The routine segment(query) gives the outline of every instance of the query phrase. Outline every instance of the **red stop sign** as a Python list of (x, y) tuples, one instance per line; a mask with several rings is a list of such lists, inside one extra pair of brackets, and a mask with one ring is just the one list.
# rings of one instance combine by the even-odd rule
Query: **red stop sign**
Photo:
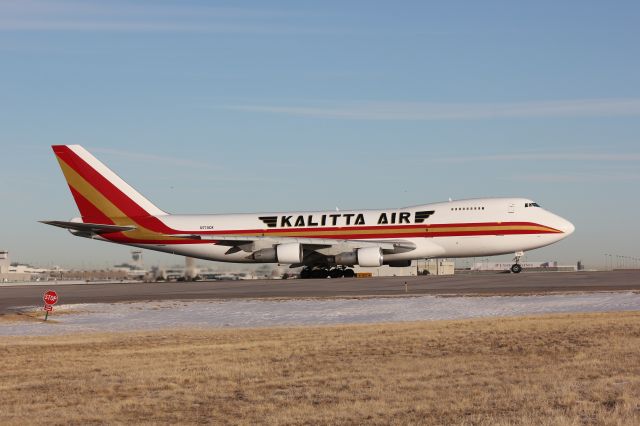
[(47, 305), (52, 305), (56, 304), (58, 300), (58, 296), (56, 292), (52, 290), (48, 290), (43, 296), (44, 303)]

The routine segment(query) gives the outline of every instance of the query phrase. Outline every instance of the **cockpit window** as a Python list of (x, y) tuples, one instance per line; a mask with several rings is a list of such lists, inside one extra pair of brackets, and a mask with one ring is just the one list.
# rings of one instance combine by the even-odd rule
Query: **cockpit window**
[(525, 207), (539, 207), (541, 206), (537, 203), (533, 202), (529, 203), (525, 203)]

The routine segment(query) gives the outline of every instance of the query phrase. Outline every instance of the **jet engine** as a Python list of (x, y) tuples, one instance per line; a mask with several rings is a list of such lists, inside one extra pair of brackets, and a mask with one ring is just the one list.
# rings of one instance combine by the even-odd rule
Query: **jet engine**
[(303, 249), (301, 243), (287, 243), (278, 245), (274, 248), (268, 248), (257, 251), (252, 254), (253, 259), (259, 262), (266, 262), (264, 263), (274, 262), (286, 264), (297, 264), (302, 263), (303, 255)]
[(365, 267), (377, 267), (383, 265), (383, 259), (382, 250), (378, 247), (367, 247), (358, 249), (355, 251), (342, 253), (335, 256), (335, 263), (338, 265), (343, 265), (350, 266), (357, 265)]
[(377, 247), (369, 247), (363, 248), (357, 250), (358, 265), (365, 267), (380, 267), (383, 263), (383, 257), (381, 248)]
[(357, 260), (357, 255), (356, 251), (351, 251), (353, 252), (347, 252), (341, 253), (335, 256), (335, 260), (334, 261), (336, 265), (354, 266), (358, 263)]

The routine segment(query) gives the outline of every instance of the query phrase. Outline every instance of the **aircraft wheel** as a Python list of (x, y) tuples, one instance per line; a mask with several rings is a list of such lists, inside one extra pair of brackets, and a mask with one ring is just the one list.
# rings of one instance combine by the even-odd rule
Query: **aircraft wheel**
[(330, 277), (334, 279), (336, 278), (340, 278), (344, 276), (344, 273), (342, 269), (336, 268), (331, 270), (330, 271)]
[(326, 269), (315, 269), (313, 270), (312, 271), (312, 278), (327, 278), (329, 275), (329, 271)]
[(344, 272), (344, 277), (347, 278), (351, 278), (355, 277), (355, 272), (351, 269), (346, 269)]
[(302, 279), (306, 279), (311, 278), (311, 272), (309, 268), (306, 267), (302, 269), (300, 273), (300, 278)]
[(522, 269), (521, 265), (517, 264), (513, 264), (511, 268), (511, 272), (516, 273), (516, 274), (521, 272), (522, 270)]

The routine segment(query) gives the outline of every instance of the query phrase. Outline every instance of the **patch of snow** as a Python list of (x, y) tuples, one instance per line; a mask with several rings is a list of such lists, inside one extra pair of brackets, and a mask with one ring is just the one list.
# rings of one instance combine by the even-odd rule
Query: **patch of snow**
[(0, 335), (35, 335), (144, 330), (168, 328), (254, 327), (369, 323), (513, 316), (559, 313), (630, 311), (640, 310), (640, 294), (632, 292), (617, 292), (522, 296), (468, 297), (444, 297), (432, 296), (349, 299), (235, 300), (138, 302), (128, 303), (63, 305), (54, 309), (67, 312), (57, 317), (54, 312), (49, 318), (56, 322), (17, 322), (0, 324)]

